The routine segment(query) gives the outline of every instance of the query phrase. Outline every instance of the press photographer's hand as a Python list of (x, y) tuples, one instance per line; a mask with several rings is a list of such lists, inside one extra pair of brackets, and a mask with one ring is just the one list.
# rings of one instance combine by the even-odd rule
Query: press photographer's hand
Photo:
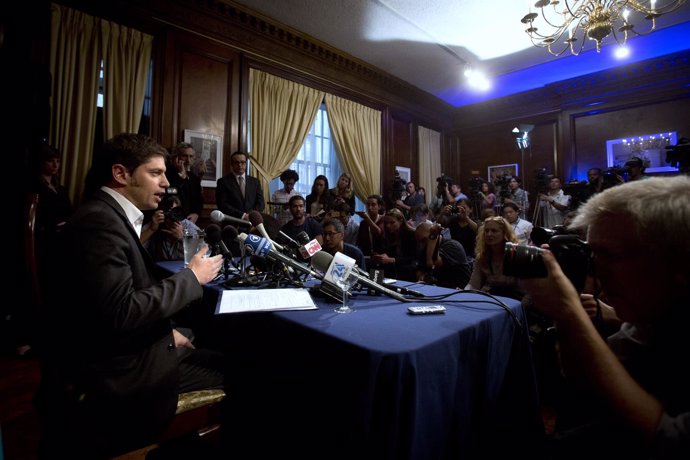
[(543, 261), (547, 271), (547, 277), (543, 278), (537, 278), (523, 279), (522, 284), (531, 296), (533, 300), (534, 307), (556, 321), (560, 318), (564, 318), (575, 311), (582, 309), (579, 296), (574, 286), (564, 273), (552, 252), (548, 249), (548, 245), (543, 245)]

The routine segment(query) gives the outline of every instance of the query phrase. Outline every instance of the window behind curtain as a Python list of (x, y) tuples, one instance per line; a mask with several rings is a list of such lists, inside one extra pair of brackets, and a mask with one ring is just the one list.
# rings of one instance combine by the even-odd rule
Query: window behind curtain
[[(94, 140), (94, 151), (102, 145), (105, 141), (103, 131), (103, 110), (104, 88), (104, 64), (101, 59), (99, 75), (99, 84), (97, 100), (96, 129)], [(151, 101), (153, 66), (153, 59), (149, 64), (149, 71), (145, 93), (145, 97), (142, 112), (138, 133), (141, 134), (150, 135)]]
[[(341, 169), (336, 156), (335, 149), (331, 136), (325, 104), (322, 104), (317, 114), (313, 124), (296, 158), (288, 168), (298, 172), (299, 179), (294, 188), (304, 197), (311, 193), (312, 184), (318, 175), (325, 175), (328, 179), (330, 188), (334, 187), (337, 180), (341, 173)], [(270, 181), (269, 188), (271, 193), (283, 187), (278, 177)]]

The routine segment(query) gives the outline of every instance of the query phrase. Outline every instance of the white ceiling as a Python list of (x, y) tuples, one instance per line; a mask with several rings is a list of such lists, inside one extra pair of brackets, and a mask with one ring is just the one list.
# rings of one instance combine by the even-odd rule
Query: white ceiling
[[(690, 48), (690, 3), (658, 20), (658, 30), (647, 36), (629, 40), (632, 55), (625, 61), (616, 61), (610, 51), (616, 47), (604, 47), (601, 53), (589, 51), (577, 56), (555, 58), (544, 49), (533, 46), (520, 21), (536, 0), (233, 0), (277, 21), (299, 30), (414, 85), (456, 107), (539, 87), (552, 82)], [(463, 73), (467, 63), (485, 73), (493, 83), (488, 91), (480, 92), (467, 88)], [(675, 30), (663, 46), (643, 47), (644, 41), (655, 38), (659, 41)], [(682, 26), (668, 27), (683, 22)]]

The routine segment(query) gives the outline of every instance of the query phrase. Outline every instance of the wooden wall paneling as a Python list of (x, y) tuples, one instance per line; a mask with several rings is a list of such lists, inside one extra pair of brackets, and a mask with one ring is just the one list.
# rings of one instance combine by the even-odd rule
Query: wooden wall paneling
[[(161, 64), (164, 68), (163, 75), (160, 79), (163, 87), (159, 92), (163, 99), (159, 105), (161, 113), (156, 118), (162, 121), (159, 129), (161, 142), (169, 148), (184, 139), (184, 130), (189, 129), (223, 136), (223, 154), (222, 175), (230, 171), (228, 160), (230, 154), (239, 148), (240, 78), (241, 59), (239, 54), (231, 48), (205, 38), (178, 31), (171, 31), (166, 37), (165, 58)], [(204, 188), (204, 201), (215, 208), (215, 188)]]
[(417, 154), (418, 150), (417, 143), (416, 124), (398, 114), (391, 114), (389, 119), (390, 123), (389, 140), (389, 150), (382, 163), (382, 191), (384, 196), (389, 196), (392, 189), (392, 183), (395, 173), (395, 166), (399, 166), (410, 167), (413, 179), (418, 178), (419, 171)]

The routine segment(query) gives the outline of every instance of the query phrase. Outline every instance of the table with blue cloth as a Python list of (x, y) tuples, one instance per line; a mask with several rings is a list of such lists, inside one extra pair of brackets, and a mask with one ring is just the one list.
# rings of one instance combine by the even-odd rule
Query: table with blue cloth
[[(443, 459), (486, 458), (539, 452), (543, 431), (524, 312), (518, 301), (500, 297), (513, 315), (485, 296), (418, 284), (397, 283), (430, 296), (457, 292), (445, 301), (404, 303), (384, 296), (370, 296), (364, 291), (353, 294), (350, 304), (357, 310), (347, 315), (333, 312), (338, 303), (313, 293), (318, 310), (225, 314), (214, 315), (211, 328), (214, 344), (225, 352), (228, 360), (228, 408), (222, 434), (229, 450), (239, 453), (237, 458), (400, 459)], [(446, 314), (413, 316), (406, 313), (409, 305), (445, 305)], [(216, 308), (223, 285), (213, 284), (206, 287), (204, 302)], [(160, 264), (172, 272), (181, 269), (181, 263), (168, 262)]]

